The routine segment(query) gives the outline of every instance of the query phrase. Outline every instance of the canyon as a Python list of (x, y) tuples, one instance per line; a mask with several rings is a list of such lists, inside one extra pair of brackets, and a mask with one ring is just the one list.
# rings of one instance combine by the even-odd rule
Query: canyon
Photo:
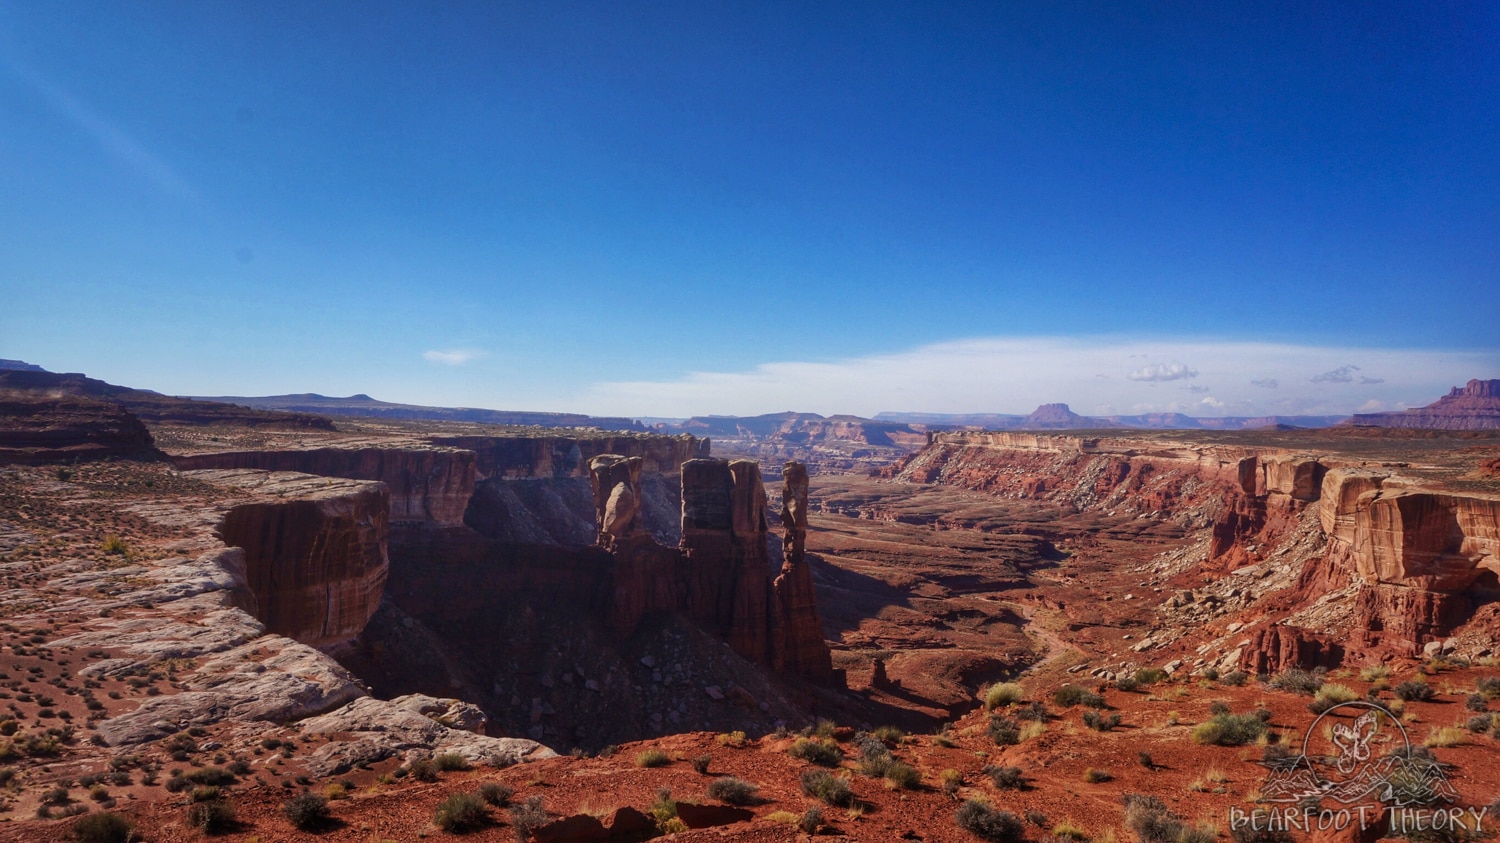
[[(964, 793), (1012, 799), (984, 785), (983, 757), (1026, 765), (1039, 786), (1029, 804), (1103, 825), (1117, 821), (1120, 788), (1153, 788), (1193, 765), (1159, 699), (1125, 691), (1129, 679), (1156, 670), (1186, 711), (1195, 687), (1242, 705), (1259, 704), (1292, 729), (1302, 703), (1271, 686), (1220, 683), (1234, 673), (1443, 669), (1488, 676), (1500, 651), (1500, 434), (1472, 430), (1000, 431), (867, 429), (846, 418), (769, 417), (724, 452), (694, 434), (503, 427), (446, 419), (247, 417), (194, 400), (192, 416), (110, 402), (111, 387), (49, 399), (24, 391), (0, 436), (7, 465), (0, 470), (0, 641), (16, 655), (5, 682), (21, 736), (42, 734), (70, 711), (59, 755), (16, 761), (22, 785), (0, 800), (14, 817), (48, 811), (47, 787), (127, 759), (163, 765), (177, 752), (206, 765), (205, 745), (247, 770), (235, 791), (259, 834), (276, 836), (275, 798), (298, 777), (371, 788), (339, 813), (400, 840), (429, 834), (402, 811), (466, 780), (502, 780), (582, 819), (597, 776), (611, 780), (609, 807), (646, 806), (655, 787), (697, 788), (687, 757), (758, 779), (773, 804), (802, 806), (789, 733), (823, 718), (843, 725), (829, 739), (854, 747), (855, 732), (885, 725), (934, 736), (890, 745), (928, 781), (955, 767)], [(987, 736), (986, 687), (1021, 681), (1035, 700), (1070, 682), (1098, 690), (1139, 732), (1097, 735), (1054, 711), (1045, 737), (998, 748)], [(860, 788), (870, 815), (828, 819), (856, 839), (890, 839), (920, 826), (929, 839), (961, 839), (946, 791)], [(117, 794), (164, 839), (192, 839), (169, 795), (145, 776)], [(682, 815), (751, 839), (789, 839), (762, 809), (705, 820), (690, 807)], [(448, 752), (473, 768), (432, 785), (390, 784), (421, 760)], [(1478, 744), (1442, 752), (1471, 772), (1470, 793), (1495, 784)], [(619, 746), (666, 750), (669, 766), (659, 773), (632, 765)], [(1076, 790), (1082, 762), (1112, 766), (1121, 783)], [(46, 709), (19, 675), (45, 678), (68, 696)], [(63, 819), (13, 825), (22, 840), (46, 839)], [(1120, 760), (1130, 747), (1150, 746), (1154, 768)], [(296, 747), (265, 755), (266, 740)]]

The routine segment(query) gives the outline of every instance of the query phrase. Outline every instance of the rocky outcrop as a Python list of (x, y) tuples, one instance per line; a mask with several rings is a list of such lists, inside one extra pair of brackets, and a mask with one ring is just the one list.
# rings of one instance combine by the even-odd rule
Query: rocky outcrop
[(139, 419), (120, 404), (73, 396), (62, 396), (23, 391), (0, 391), (0, 463), (36, 464), (98, 459), (106, 457), (157, 457), (151, 435)]
[(410, 759), (425, 757), (434, 753), (456, 753), (465, 757), (471, 764), (504, 767), (523, 762), (555, 757), (556, 753), (534, 741), (524, 739), (488, 737), (460, 728), (453, 728), (407, 704), (362, 697), (334, 711), (301, 721), (302, 734), (339, 736), (339, 740), (321, 746), (306, 761), (309, 772), (317, 776), (340, 775), (357, 766), (366, 765), (398, 755)]
[(390, 520), (395, 523), (418, 522), (445, 525), (460, 525), (475, 487), (476, 455), (471, 451), (447, 448), (367, 448), (314, 448), (294, 450), (233, 451), (173, 456), (172, 461), (179, 470), (223, 469), (292, 472), (348, 479), (378, 481), (386, 485), (391, 497)]
[(769, 558), (767, 544), (766, 498), (757, 463), (751, 461), (702, 459), (685, 462), (682, 473), (683, 499), (681, 547), (688, 561), (686, 610), (693, 621), (726, 640), (737, 653), (760, 664), (770, 665)]
[(624, 457), (617, 455), (600, 455), (589, 461), (590, 477), (594, 500), (599, 547), (612, 548), (616, 541), (640, 532), (640, 484), (642, 461), (641, 457)]
[(245, 578), (256, 599), (256, 615), (270, 631), (322, 648), (357, 636), (379, 604), (388, 572), (387, 546), (389, 494), (384, 484), (311, 477), (307, 475), (245, 471), (209, 471), (190, 474), (198, 479), (256, 494), (256, 500), (232, 506), (217, 529), (224, 543), (244, 550)]
[(774, 667), (779, 672), (824, 682), (833, 677), (831, 655), (817, 610), (815, 588), (805, 554), (808, 508), (808, 474), (805, 466), (794, 460), (784, 464), (781, 520), (783, 532), (783, 564), (773, 583), (773, 593), (776, 610), (773, 620), (772, 648)]
[(1244, 648), (1238, 665), (1239, 669), (1257, 675), (1273, 674), (1292, 668), (1337, 667), (1343, 660), (1343, 648), (1329, 636), (1318, 634), (1305, 629), (1279, 624), (1275, 624), (1257, 631)]
[(1454, 387), (1448, 395), (1425, 407), (1396, 412), (1353, 415), (1352, 424), (1359, 426), (1463, 430), (1500, 429), (1500, 379), (1482, 380), (1471, 380), (1462, 388)]
[(589, 462), (594, 457), (607, 454), (640, 458), (643, 473), (676, 473), (687, 460), (708, 456), (710, 443), (689, 435), (631, 434), (627, 433), (607, 434), (581, 432), (574, 435), (540, 433), (526, 436), (443, 436), (430, 439), (434, 445), (474, 451), (477, 456), (477, 479), (511, 479), (587, 477)]

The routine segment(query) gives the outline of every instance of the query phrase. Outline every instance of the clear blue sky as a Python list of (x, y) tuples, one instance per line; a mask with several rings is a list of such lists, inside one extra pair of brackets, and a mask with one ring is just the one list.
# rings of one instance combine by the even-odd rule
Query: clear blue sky
[[(692, 412), (941, 410), (1028, 412), (1040, 398), (1082, 407), (1337, 411), (1430, 400), (1468, 377), (1500, 377), (1500, 13), (1495, 3), (538, 3), (0, 2), (0, 355), (178, 394), (366, 393), (408, 402), (666, 415)], [(965, 355), (967, 371), (902, 380), (895, 372), (915, 360), (947, 361), (953, 344), (1008, 353)], [(800, 378), (813, 365), (853, 385), (844, 395)], [(1261, 365), (1245, 343), (1271, 343), (1282, 368)], [(1006, 377), (1017, 368), (1047, 376), (1030, 390)], [(1104, 399), (1090, 391), (1088, 377), (1122, 386)]]

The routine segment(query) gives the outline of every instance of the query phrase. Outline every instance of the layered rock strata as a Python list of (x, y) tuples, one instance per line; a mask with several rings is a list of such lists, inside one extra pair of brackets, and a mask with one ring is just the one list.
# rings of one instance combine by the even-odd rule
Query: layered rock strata
[(59, 396), (27, 391), (0, 391), (0, 463), (34, 464), (78, 461), (114, 457), (155, 455), (152, 437), (142, 422), (122, 405), (78, 396)]
[(777, 672), (821, 680), (833, 678), (831, 653), (823, 634), (822, 624), (817, 610), (815, 590), (810, 567), (805, 556), (808, 509), (808, 474), (805, 466), (794, 461), (784, 464), (781, 519), (783, 534), (783, 564), (773, 583), (773, 593), (776, 612), (773, 622), (771, 651)]
[(1454, 387), (1448, 395), (1425, 407), (1396, 412), (1353, 415), (1352, 424), (1357, 426), (1465, 430), (1500, 429), (1500, 379), (1480, 380), (1469, 380), (1464, 387)]

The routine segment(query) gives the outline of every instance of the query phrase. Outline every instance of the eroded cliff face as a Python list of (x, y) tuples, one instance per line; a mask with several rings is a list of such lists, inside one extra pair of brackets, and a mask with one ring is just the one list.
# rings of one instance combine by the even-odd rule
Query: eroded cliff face
[[(1388, 654), (1410, 656), (1464, 624), (1479, 605), (1500, 598), (1495, 576), (1500, 572), (1500, 495), (1443, 490), (1384, 470), (1339, 464), (1339, 458), (1277, 449), (1219, 444), (1196, 445), (1157, 439), (959, 432), (934, 434), (928, 447), (891, 472), (896, 479), (953, 484), (994, 494), (1048, 500), (1080, 509), (1105, 508), (1172, 520), (1209, 533), (1203, 563), (1217, 572), (1267, 558), (1276, 544), (1314, 514), (1326, 540), (1326, 551), (1309, 558), (1290, 593), (1268, 605), (1267, 621), (1282, 617), (1285, 622), (1254, 629), (1237, 649), (1241, 669), (1270, 672), (1289, 666), (1333, 665), (1350, 656), (1360, 661)], [(1343, 589), (1351, 590), (1342, 600), (1345, 626), (1322, 628), (1318, 623), (1336, 612), (1301, 611)]]
[(294, 472), (330, 477), (383, 482), (389, 490), (391, 505), (389, 518), (393, 522), (424, 522), (445, 525), (459, 525), (474, 491), (476, 476), (476, 454), (459, 449), (387, 448), (317, 448), (313, 449), (236, 451), (175, 456), (172, 461), (180, 470), (225, 469), (252, 469), (265, 471)]
[(817, 610), (815, 589), (810, 568), (805, 557), (808, 508), (808, 474), (805, 466), (794, 461), (784, 464), (781, 520), (783, 532), (783, 564), (773, 583), (773, 601), (776, 611), (773, 617), (771, 650), (775, 669), (779, 672), (824, 681), (834, 678), (830, 649), (823, 634), (822, 623)]
[(122, 405), (78, 396), (56, 395), (31, 391), (5, 391), (0, 388), (0, 463), (37, 464), (119, 457), (148, 458), (155, 455), (152, 437), (141, 421)]
[(667, 436), (656, 434), (615, 434), (571, 436), (560, 434), (540, 434), (533, 436), (455, 436), (435, 437), (431, 440), (435, 445), (473, 451), (477, 456), (477, 475), (480, 480), (495, 478), (502, 479), (588, 477), (589, 463), (594, 457), (607, 454), (641, 458), (643, 473), (676, 473), (687, 460), (708, 456), (710, 442), (689, 435)]
[(243, 549), (244, 575), (255, 600), (254, 613), (269, 631), (315, 647), (327, 647), (356, 637), (376, 610), (384, 590), (389, 567), (387, 546), (390, 494), (382, 483), (339, 481), (299, 474), (246, 471), (204, 471), (191, 475), (212, 483), (254, 493), (254, 500), (231, 506), (216, 530), (226, 545)]

